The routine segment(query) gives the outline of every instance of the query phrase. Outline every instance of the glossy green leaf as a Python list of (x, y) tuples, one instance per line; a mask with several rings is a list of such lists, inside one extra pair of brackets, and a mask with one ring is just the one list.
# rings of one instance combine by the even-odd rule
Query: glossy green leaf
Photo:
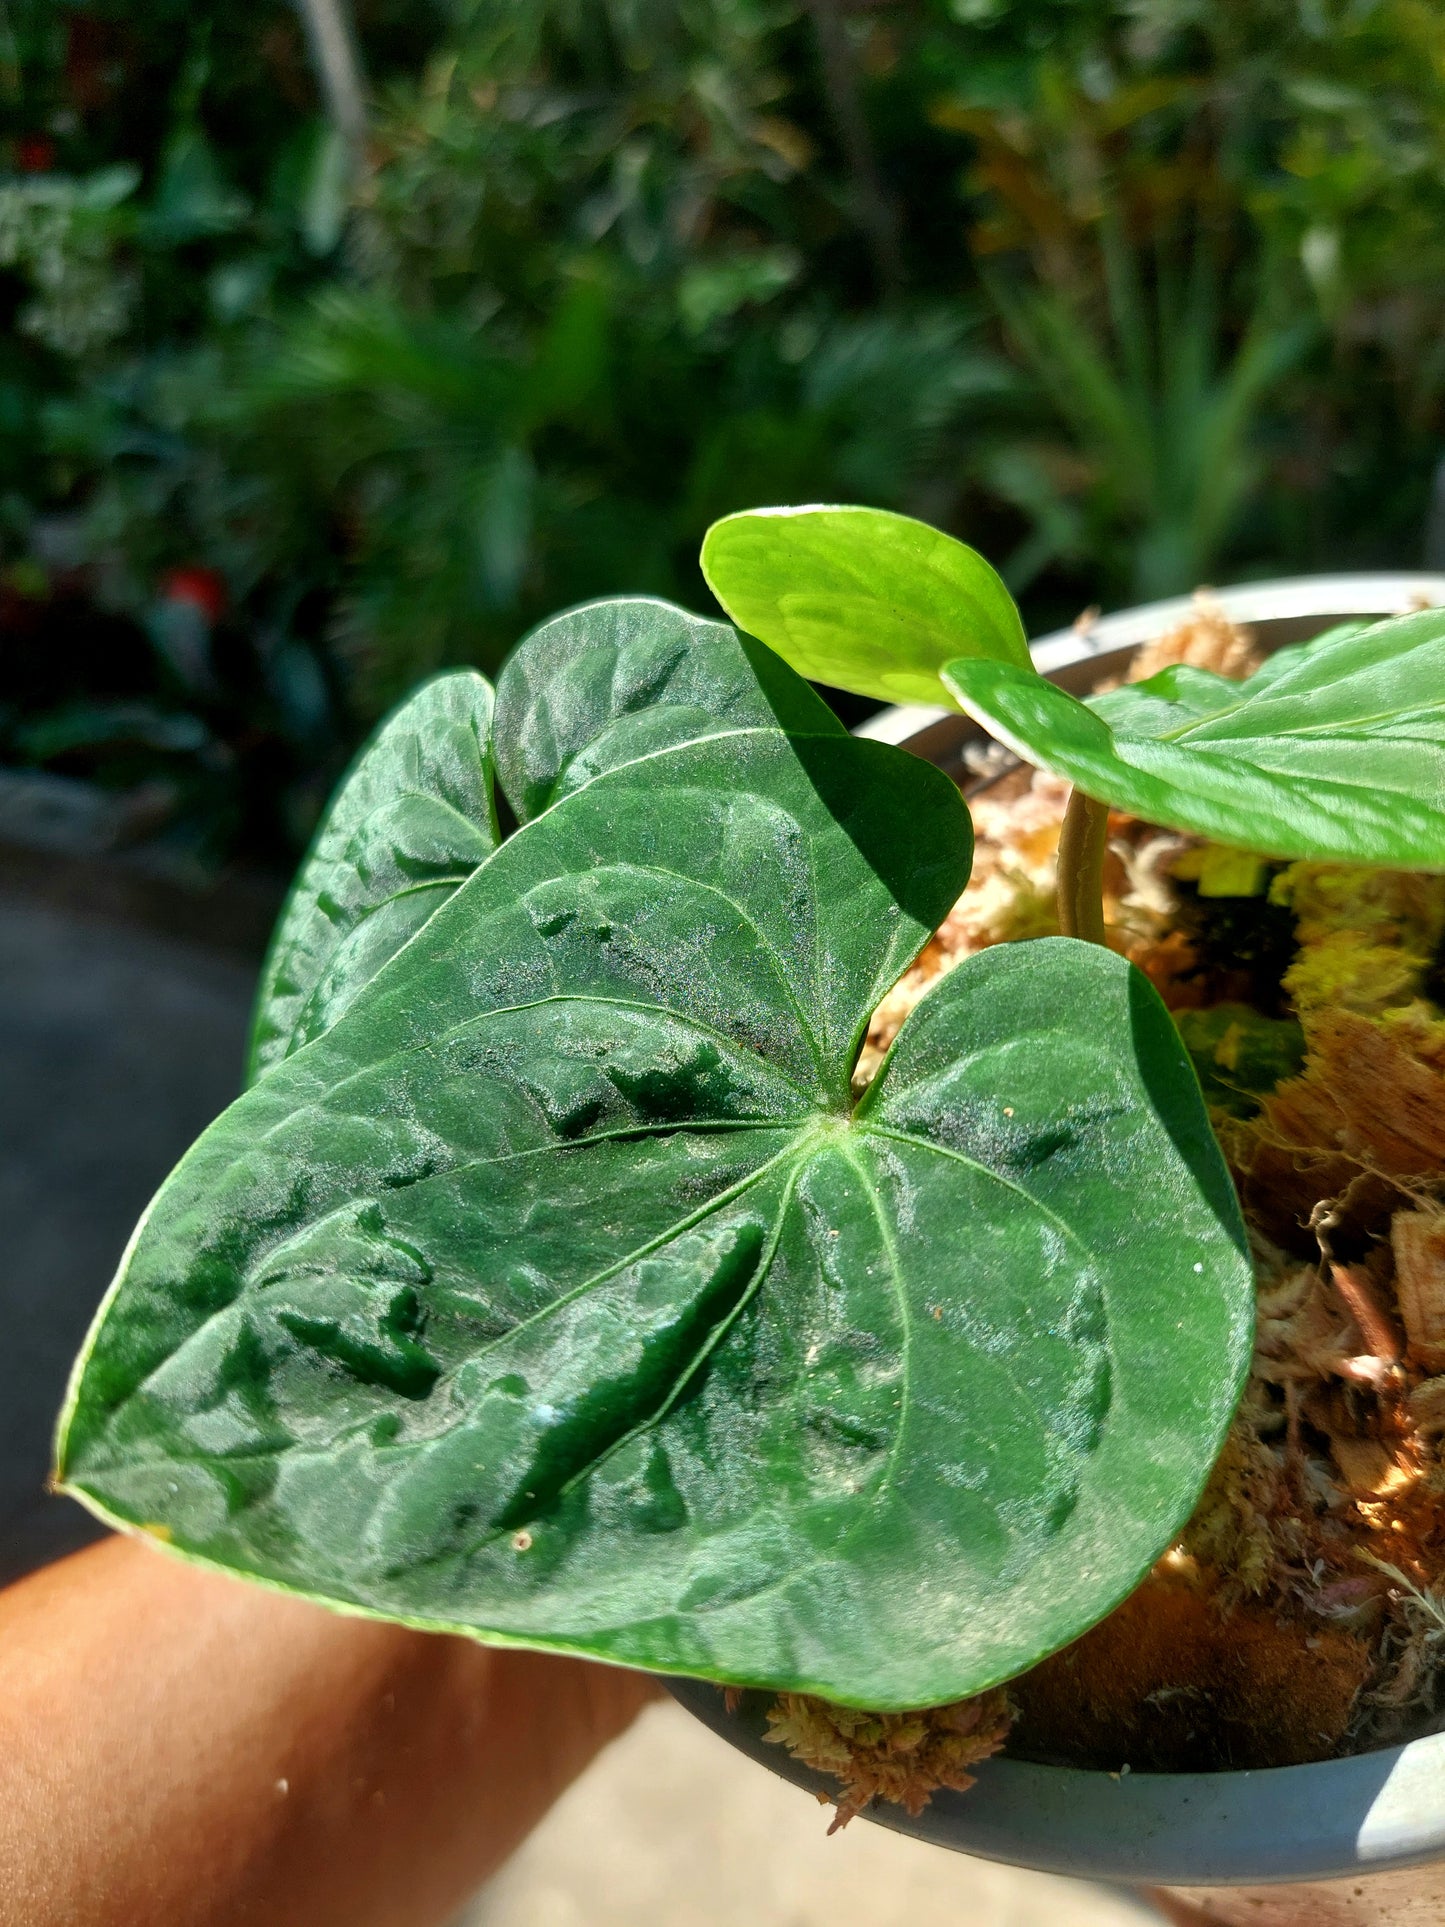
[(953, 786), (916, 758), (836, 733), (790, 736), (768, 726), (688, 741), (606, 770), (547, 808), (489, 858), (320, 1038), (271, 1071), (204, 1135), (151, 1205), (79, 1366), (59, 1440), (60, 1477), (107, 1519), (163, 1534), (186, 1554), (326, 1601), (433, 1627), (883, 1707), (944, 1701), (1010, 1675), (1080, 1631), (1127, 1591), (1187, 1516), (1222, 1438), (1250, 1349), (1252, 1292), (1237, 1211), (1183, 1048), (1153, 990), (1117, 956), (1063, 940), (995, 949), (947, 976), (910, 1018), (884, 1071), (856, 1107), (848, 1083), (867, 1015), (955, 898), (968, 872), (968, 818)]
[(1427, 610), (1367, 627), (1341, 628), (1311, 643), (1280, 652), (1243, 684), (1185, 665), (1081, 703), (1039, 676), (1002, 664), (960, 659), (948, 665), (944, 677), (967, 712), (1024, 758), (1069, 778), (1090, 796), (1150, 821), (1270, 855), (1419, 869), (1445, 869), (1445, 610)]
[(248, 1052), (248, 1082), (329, 1027), (382, 966), (401, 948), (498, 844), (492, 765), (493, 691), (487, 680), (471, 670), (437, 677), (420, 688), (386, 720), (362, 751), (329, 807), (286, 903), (262, 973)]
[(659, 599), (636, 597), (593, 602), (546, 622), (518, 646), (501, 673), (497, 692), (497, 758), (500, 783), (519, 820), (525, 822), (603, 770), (686, 741), (747, 727), (776, 726), (817, 734), (843, 733), (829, 708), (771, 652), (722, 623), (705, 620)]
[[(378, 971), (449, 897), (498, 842), (493, 786), (493, 691), (479, 674), (464, 671), (435, 678), (400, 706), (364, 748), (328, 810), (286, 906), (261, 979), (250, 1052), (251, 1079), (328, 1027)], [(842, 733), (830, 710), (769, 651), (732, 630), (654, 598), (617, 598), (584, 606), (543, 624), (520, 643), (501, 674), (496, 693), (496, 775), (519, 820), (526, 821), (598, 772), (671, 745), (740, 727), (776, 724), (823, 733)]]
[(776, 651), (804, 677), (885, 701), (956, 705), (956, 698), (939, 680), (943, 665), (961, 656), (975, 656), (1028, 668), (1030, 659), (1020, 616), (1001, 578), (982, 555), (930, 526), (899, 514), (861, 507), (799, 507), (755, 510), (729, 516), (710, 527), (702, 548), (702, 570), (715, 596), (738, 626)]

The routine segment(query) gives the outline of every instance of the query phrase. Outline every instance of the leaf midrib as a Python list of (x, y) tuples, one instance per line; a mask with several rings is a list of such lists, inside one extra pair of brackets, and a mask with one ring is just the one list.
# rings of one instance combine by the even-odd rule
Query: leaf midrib
[[(1024, 1197), (1037, 1211), (1062, 1229), (1070, 1243), (1095, 1263), (1095, 1258), (1075, 1232), (1030, 1193), (990, 1167), (935, 1142), (889, 1128), (857, 1122), (856, 1111), (848, 1134), (831, 1134), (807, 1153), (809, 1159), (829, 1147), (847, 1160), (864, 1187), (887, 1259), (903, 1336), (900, 1407), (887, 1460), (870, 1502), (875, 1506), (883, 1499), (893, 1480), (905, 1438), (913, 1384), (908, 1367), (914, 1328), (912, 1309), (901, 1282), (902, 1271), (890, 1225), (871, 1174), (857, 1155), (856, 1137), (869, 1136), (889, 1138), (921, 1150), (938, 1152), (1004, 1184)], [(824, 1564), (836, 1560), (849, 1542), (866, 1526), (868, 1509), (860, 1508), (860, 1515), (827, 1552), (815, 1551), (804, 1561), (774, 1575), (745, 1594), (748, 1605)], [(1007, 1359), (999, 1361), (1022, 1405), (1028, 1402)], [(1112, 1326), (1106, 1322), (1105, 1339), (1112, 1367), (1118, 1369), (1112, 1343)], [(727, 1608), (739, 1604), (738, 1596), (729, 1596)]]
[[(1329, 740), (1346, 740), (1406, 716), (1422, 715), (1418, 704), (1404, 710), (1396, 707), (1363, 716), (1352, 716), (1343, 723), (1324, 721), (1281, 727), (1272, 726), (1220, 739), (1226, 743), (1247, 743), (1252, 741), (1317, 737)], [(1207, 717), (1195, 717), (1187, 724), (1152, 737), (1110, 723), (1111, 732), (1141, 740), (1173, 743), (1186, 740), (1195, 733), (1237, 716), (1246, 715), (1253, 703), (1244, 703), (1210, 713)], [(1204, 737), (1197, 746), (1208, 749), (1216, 739)], [(1430, 740), (1401, 736), (1400, 741)]]
[[(1114, 753), (1118, 763), (1150, 781), (1167, 782), (1171, 790), (1217, 802), (1217, 791), (1209, 785), (1188, 780), (1193, 771), (1204, 772), (1212, 767), (1224, 774), (1240, 773), (1253, 781), (1290, 789), (1292, 798), (1298, 800), (1300, 784), (1308, 785), (1309, 793), (1332, 792), (1347, 799), (1355, 792), (1390, 795), (1398, 806), (1413, 806), (1438, 817), (1441, 806), (1406, 789), (1393, 789), (1366, 775), (1340, 771), (1327, 776), (1305, 776), (1293, 772), (1270, 769), (1228, 749), (1217, 748), (1211, 742), (1190, 746), (1190, 756), (1180, 765), (1171, 764), (1166, 775), (1125, 753), (1124, 745), (1178, 747), (1175, 739), (1124, 734), (1114, 735)], [(1395, 738), (1391, 741), (1414, 743), (1445, 756), (1445, 745), (1418, 738)], [(1379, 747), (1379, 740), (1363, 739), (1362, 747)]]
[[(724, 1044), (729, 1051), (755, 1058), (773, 1075), (793, 1089), (805, 1104), (817, 1106), (821, 1093), (805, 1091), (793, 1077), (749, 1047), (696, 1017), (644, 1000), (565, 991), (474, 1013), (438, 1035), (422, 1038), (358, 1066), (303, 1103), (296, 1104), (259, 1135), (255, 1143), (266, 1143), (300, 1116), (327, 1108), (334, 1096), (366, 1077), (411, 1057), (433, 1053), (470, 1028), (498, 1018), (562, 1003), (592, 1004), (666, 1018), (673, 1023)], [(231, 1159), (231, 1166), (252, 1154), (250, 1148)], [(687, 1129), (686, 1119), (665, 1128)], [(314, 1041), (322, 1043), (329, 1032)], [(562, 1144), (544, 1149), (566, 1148)]]
[[(824, 1112), (793, 1120), (700, 1120), (604, 1133), (569, 1146), (545, 1146), (450, 1168), (446, 1176), (485, 1162), (501, 1162), (629, 1137), (672, 1135), (709, 1127), (774, 1131), (794, 1127), (794, 1139), (744, 1178), (467, 1355), (462, 1364), (470, 1365), (554, 1316), (733, 1203), (791, 1160), (764, 1252), (748, 1288), (677, 1375), (670, 1392), (652, 1412), (566, 1482), (570, 1491), (625, 1445), (657, 1428), (674, 1408), (699, 1367), (724, 1340), (744, 1310), (766, 1287), (799, 1180), (811, 1162), (830, 1151), (844, 1157), (863, 1185), (884, 1252), (902, 1334), (900, 1400), (887, 1460), (873, 1493), (874, 1504), (883, 1498), (893, 1481), (906, 1432), (912, 1389), (909, 1363), (915, 1324), (891, 1227), (871, 1173), (858, 1155), (858, 1139), (872, 1137), (943, 1156), (1011, 1190), (1093, 1265), (1096, 1257), (1069, 1226), (1029, 1190), (978, 1159), (913, 1133), (861, 1120), (856, 1111), (868, 1100), (866, 1092), (845, 1126)], [(324, 1456), (371, 1426), (370, 1415), (312, 1445), (292, 1440), (281, 1446), (236, 1454), (159, 1454), (135, 1463), (208, 1463), (219, 1458), (228, 1464)], [(234, 1299), (203, 1322), (110, 1412), (107, 1429), (158, 1373), (168, 1368), (219, 1318), (235, 1307)], [(749, 1594), (750, 1601), (839, 1554), (867, 1521), (861, 1515), (826, 1554), (820, 1552)], [(236, 1297), (267, 1288), (248, 1279)], [(500, 1528), (477, 1540), (477, 1548), (503, 1536)]]
[[(511, 836), (497, 840), (463, 880), (461, 887), (475, 882), (495, 862), (547, 822), (554, 811), (564, 809), (576, 799), (587, 794), (595, 784), (664, 757), (685, 753), (703, 745), (750, 737), (786, 736), (789, 741), (830, 742), (837, 740), (820, 732), (784, 731), (775, 726), (751, 725), (729, 728), (681, 742), (661, 745), (619, 764), (593, 773), (584, 783), (556, 798), (536, 815), (521, 823)], [(377, 991), (402, 958), (430, 927), (432, 919), (428, 919), (381, 967), (365, 986), (367, 992)], [(489, 796), (496, 784), (488, 763), (487, 770)], [(313, 1045), (321, 1041), (320, 1037), (309, 1041)]]
[[(740, 1120), (738, 1129), (777, 1130), (797, 1126), (795, 1139), (745, 1177), (656, 1234), (469, 1353), (461, 1363), (469, 1365), (564, 1309), (737, 1200), (790, 1157), (796, 1157), (799, 1172), (811, 1155), (809, 1140), (817, 1137), (818, 1116), (803, 1120)], [(265, 1293), (270, 1281), (255, 1279), (248, 1273), (234, 1299), (212, 1312), (113, 1408), (107, 1419), (107, 1427), (157, 1376), (175, 1363), (215, 1322), (232, 1310), (243, 1296)], [(298, 1441), (251, 1457), (275, 1457), (296, 1452), (303, 1456), (333, 1449), (337, 1441), (366, 1430), (374, 1421), (374, 1415), (332, 1435), (325, 1444), (307, 1448)], [(595, 1139), (576, 1140), (575, 1149), (618, 1137), (677, 1136), (698, 1127), (690, 1122), (597, 1135)], [(495, 1160), (478, 1159), (449, 1169), (445, 1176), (484, 1164), (575, 1147), (543, 1146)], [(781, 1208), (765, 1262), (760, 1262), (755, 1280), (743, 1298), (751, 1297), (770, 1267), (784, 1213)], [(222, 1457), (229, 1463), (243, 1461), (248, 1455), (211, 1454), (197, 1458)], [(175, 1455), (162, 1453), (152, 1463), (165, 1463)]]
[[(1247, 712), (1253, 707), (1283, 702), (1302, 702), (1325, 690), (1337, 691), (1341, 684), (1326, 682), (1307, 689), (1289, 690), (1287, 677), (1282, 684), (1271, 684), (1264, 690), (1221, 705), (1204, 717), (1196, 716), (1189, 721), (1150, 740), (1163, 741), (1181, 741), (1195, 731), (1214, 726)], [(1352, 671), (1348, 680), (1385, 667), (1401, 672), (1411, 656), (1421, 650), (1439, 647), (1439, 638), (1425, 638), (1379, 663)], [(1255, 732), (1256, 736), (1334, 735), (1340, 732), (1340, 725), (1307, 722), (1292, 727), (1276, 728)], [(1402, 713), (1397, 707), (1361, 717), (1351, 717), (1344, 727), (1349, 731), (1389, 721)]]
[[(721, 885), (713, 884), (661, 866), (621, 862), (603, 866), (603, 873), (621, 871), (685, 884), (689, 888), (716, 896), (736, 913), (739, 922), (755, 937), (759, 951), (765, 956), (787, 1004), (793, 1011), (812, 1058), (822, 1099), (838, 1100), (839, 1084), (829, 1077), (823, 1047), (785, 970), (782, 956), (766, 938), (753, 917)], [(819, 1011), (822, 1015), (822, 973), (821, 944), (816, 913), (819, 900), (811, 839), (808, 845), (808, 861), (813, 887), (809, 896), (814, 909), (812, 950), (814, 986)], [(685, 1023), (693, 1021), (667, 1006), (657, 1006)], [(751, 1049), (732, 1040), (734, 1048)], [(841, 1090), (846, 1094), (848, 1085), (845, 1077)]]

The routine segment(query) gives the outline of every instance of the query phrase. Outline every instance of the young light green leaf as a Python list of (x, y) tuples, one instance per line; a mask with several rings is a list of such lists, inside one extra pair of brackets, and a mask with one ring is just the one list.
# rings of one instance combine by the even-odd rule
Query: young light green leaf
[(948, 1701), (1013, 1673), (1085, 1628), (1130, 1588), (1189, 1512), (1226, 1427), (1251, 1341), (1251, 1282), (1236, 1210), (1182, 1047), (1153, 991), (1118, 957), (1065, 941), (998, 948), (958, 969), (915, 1011), (871, 1093), (855, 1108), (848, 1081), (869, 1012), (954, 899), (968, 873), (968, 817), (939, 772), (884, 746), (764, 728), (691, 741), (605, 771), (545, 810), (489, 858), (323, 1036), (268, 1074), (206, 1133), (153, 1202), (85, 1352), (61, 1428), (60, 1477), (106, 1518), (166, 1536), (184, 1554), (327, 1601), (429, 1627), (883, 1707)]
[(754, 510), (729, 516), (710, 527), (702, 548), (702, 570), (716, 598), (739, 627), (767, 644), (804, 677), (885, 701), (956, 705), (956, 698), (940, 681), (940, 670), (952, 659), (975, 656), (1027, 668), (1031, 662), (1019, 613), (1000, 576), (976, 551), (922, 522), (894, 513), (860, 507), (802, 507)]
[(262, 972), (248, 1051), (248, 1082), (253, 1080), (332, 1024), (357, 994), (496, 846), (498, 839), (492, 768), (493, 690), (483, 676), (461, 670), (428, 681), (391, 715), (363, 748), (329, 807), (289, 896)]
[(1364, 628), (1341, 628), (1311, 644), (1283, 651), (1242, 684), (1190, 667), (1178, 667), (1081, 703), (1035, 674), (997, 663), (960, 659), (947, 665), (944, 677), (966, 711), (1023, 758), (1067, 777), (1090, 796), (1151, 821), (1270, 855), (1421, 869), (1445, 869), (1445, 610), (1427, 610)]

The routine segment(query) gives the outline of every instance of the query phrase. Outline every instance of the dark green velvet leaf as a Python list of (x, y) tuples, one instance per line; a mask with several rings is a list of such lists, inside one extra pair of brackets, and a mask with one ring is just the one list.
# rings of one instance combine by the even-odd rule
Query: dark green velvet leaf
[(1266, 854), (1405, 868), (1445, 869), (1445, 610), (1427, 610), (1371, 626), (1344, 626), (1311, 643), (1280, 652), (1243, 684), (1185, 665), (1081, 703), (1034, 673), (1001, 663), (961, 659), (948, 665), (943, 677), (967, 712), (1027, 760), (1066, 776), (1092, 797), (1151, 821)]
[(458, 671), (427, 682), (391, 715), (364, 747), (329, 807), (284, 909), (261, 976), (248, 1054), (249, 1082), (330, 1026), (380, 968), (401, 948), (498, 844), (492, 784), (492, 687), (474, 671)]
[(685, 741), (737, 729), (773, 725), (814, 734), (843, 732), (827, 706), (774, 653), (722, 623), (705, 620), (661, 600), (638, 597), (593, 602), (553, 619), (530, 634), (510, 657), (499, 678), (497, 697), (498, 772), (501, 785), (520, 822), (529, 820), (601, 771)]
[(912, 1015), (875, 1086), (856, 1107), (848, 1083), (868, 1014), (956, 897), (968, 872), (968, 818), (952, 785), (917, 759), (844, 736), (736, 728), (610, 768), (546, 809), (482, 864), (325, 1034), (270, 1072), (204, 1135), (154, 1200), (89, 1342), (61, 1425), (60, 1477), (107, 1519), (163, 1535), (190, 1556), (321, 1599), (433, 1627), (877, 1706), (942, 1702), (1012, 1674), (1082, 1630), (1128, 1590), (1187, 1516), (1224, 1434), (1250, 1348), (1251, 1285), (1238, 1216), (1182, 1045), (1152, 989), (1113, 954), (1061, 940), (995, 949), (948, 976)]
[[(248, 1081), (322, 1032), (497, 844), (491, 688), (476, 672), (462, 670), (425, 684), (385, 722), (359, 756), (328, 811), (294, 886), (262, 975), (252, 1033)], [(543, 624), (520, 643), (502, 672), (496, 693), (496, 773), (519, 820), (526, 821), (603, 770), (688, 740), (771, 723), (818, 733), (843, 733), (828, 707), (770, 651), (724, 624), (703, 620), (661, 600), (637, 597), (594, 602)]]

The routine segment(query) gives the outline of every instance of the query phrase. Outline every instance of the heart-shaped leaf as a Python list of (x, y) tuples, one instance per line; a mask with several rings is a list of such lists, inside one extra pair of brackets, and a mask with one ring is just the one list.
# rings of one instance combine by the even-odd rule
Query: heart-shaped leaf
[(708, 621), (661, 600), (639, 597), (596, 601), (553, 619), (530, 634), (513, 653), (499, 677), (497, 696), (498, 778), (520, 822), (526, 822), (599, 772), (671, 746), (738, 728), (777, 726), (813, 734), (843, 733), (829, 708), (771, 652), (724, 624)]
[[(248, 1081), (323, 1031), (497, 845), (497, 816), (493, 790), (493, 699), (490, 685), (473, 671), (460, 671), (423, 684), (377, 731), (334, 798), (293, 888), (263, 970), (253, 1026)], [(582, 606), (533, 630), (511, 655), (496, 689), (497, 778), (521, 822), (603, 770), (683, 741), (774, 723), (818, 733), (842, 732), (830, 710), (768, 650), (720, 625), (653, 598), (618, 598)]]
[(976, 551), (924, 523), (891, 512), (847, 506), (762, 509), (731, 515), (710, 527), (702, 548), (702, 570), (715, 596), (739, 627), (762, 640), (804, 677), (886, 701), (957, 705), (939, 672), (956, 657), (977, 655), (1027, 668), (1031, 660), (1018, 610), (998, 573)]
[(731, 730), (626, 761), (560, 798), (489, 857), (315, 1042), (274, 1068), (204, 1135), (153, 1202), (88, 1344), (62, 1421), (59, 1476), (105, 1518), (162, 1534), (188, 1555), (324, 1600), (426, 1626), (883, 1707), (943, 1702), (1011, 1674), (1082, 1630), (1127, 1591), (1186, 1516), (1222, 1438), (1250, 1347), (1252, 1288), (1237, 1213), (1182, 1046), (1151, 988), (1116, 956), (1062, 940), (992, 950), (948, 976), (912, 1016), (880, 1078), (856, 1107), (848, 1083), (867, 1015), (952, 902), (968, 873), (968, 818), (952, 785), (922, 762), (879, 745), (766, 728)]
[(1178, 667), (1081, 703), (1037, 675), (1004, 664), (958, 659), (945, 669), (945, 680), (969, 714), (1024, 758), (1069, 778), (1088, 795), (1150, 821), (1270, 855), (1422, 869), (1445, 869), (1445, 610), (1427, 610), (1363, 628), (1349, 627), (1276, 655), (1243, 684), (1192, 667)]
[(493, 688), (473, 670), (433, 678), (419, 689), (388, 718), (363, 749), (328, 809), (283, 910), (261, 976), (248, 1053), (249, 1082), (330, 1026), (372, 977), (497, 846), (498, 832), (492, 785)]

